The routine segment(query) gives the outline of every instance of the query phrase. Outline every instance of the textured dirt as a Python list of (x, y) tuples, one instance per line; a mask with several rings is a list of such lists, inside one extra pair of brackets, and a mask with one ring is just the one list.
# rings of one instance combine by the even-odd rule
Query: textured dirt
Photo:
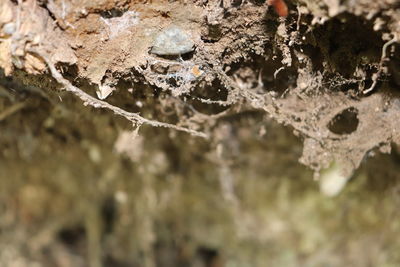
[[(391, 142), (399, 143), (398, 114), (398, 100), (392, 85), (398, 86), (398, 65), (394, 51), (399, 33), (397, 1), (380, 1), (372, 4), (368, 1), (354, 1), (342, 6), (339, 1), (313, 2), (302, 1), (297, 7), (290, 2), (290, 16), (286, 19), (277, 17), (268, 3), (253, 1), (196, 1), (192, 2), (138, 1), (51, 1), (47, 3), (27, 1), (18, 6), (7, 0), (4, 4), (16, 18), (24, 18), (19, 28), (2, 43), (4, 47), (3, 67), (9, 75), (15, 66), (34, 74), (46, 71), (46, 61), (60, 66), (59, 71), (68, 73), (76, 85), (103, 99), (122, 90), (137, 91), (136, 83), (145, 83), (164, 92), (164, 100), (159, 103), (163, 109), (173, 107), (178, 118), (173, 124), (200, 131), (212, 138), (212, 126), (217, 118), (248, 108), (264, 110), (277, 121), (293, 127), (296, 133), (304, 137), (304, 151), (301, 162), (318, 171), (327, 167), (333, 162), (341, 162), (345, 176), (351, 175), (368, 152), (376, 148), (389, 153)], [(195, 51), (181, 56), (160, 57), (150, 52), (155, 40), (162, 30), (174, 26), (189, 36), (195, 45)], [(359, 126), (344, 134), (332, 132), (328, 126), (350, 107), (357, 114), (353, 122)], [(117, 85), (120, 81), (132, 84), (123, 89)], [(140, 111), (142, 103), (138, 103), (139, 107), (133, 111)], [(85, 101), (95, 106), (94, 101)]]
[[(81, 202), (83, 207), (71, 216), (71, 222), (76, 215), (86, 213), (83, 228), (96, 227), (96, 214), (91, 214), (91, 203), (110, 197), (106, 186), (111, 183), (115, 192), (123, 191), (113, 179), (114, 175), (129, 176), (122, 163), (109, 153), (112, 148), (135, 163), (142, 162), (143, 166), (134, 170), (136, 176), (153, 177), (130, 183), (123, 179), (122, 186), (143, 188), (143, 193), (133, 190), (140, 196), (135, 211), (139, 219), (125, 218), (130, 224), (143, 224), (144, 233), (137, 252), (146, 260), (153, 258), (151, 247), (155, 242), (148, 225), (154, 223), (155, 207), (150, 197), (163, 190), (156, 190), (158, 176), (174, 176), (173, 168), (185, 170), (178, 180), (172, 179), (171, 190), (178, 194), (185, 177), (200, 177), (207, 175), (208, 161), (219, 166), (216, 177), (230, 177), (230, 170), (237, 175), (236, 165), (262, 169), (263, 159), (251, 159), (251, 152), (246, 153), (246, 145), (257, 151), (257, 146), (280, 149), (262, 139), (272, 133), (272, 138), (279, 139), (272, 131), (284, 131), (272, 122), (279, 122), (295, 134), (302, 143), (302, 154), (297, 143), (284, 149), (292, 165), (297, 160), (312, 170), (317, 179), (323, 170), (335, 165), (346, 179), (352, 177), (362, 163), (381, 153), (389, 153), (400, 144), (400, 102), (398, 89), (400, 85), (400, 3), (395, 0), (370, 1), (366, 0), (343, 1), (335, 0), (307, 1), (285, 1), (290, 14), (281, 18), (270, 4), (280, 1), (237, 1), (213, 0), (171, 1), (87, 0), (21, 1), (1, 0), (0, 5), (0, 122), (3, 128), (1, 161), (8, 177), (16, 176), (18, 158), (32, 162), (39, 167), (30, 169), (34, 180), (42, 177), (69, 177), (81, 173), (61, 168), (50, 168), (42, 173), (44, 167), (56, 164), (56, 159), (75, 166), (73, 161), (88, 158), (96, 167), (82, 168), (81, 172), (92, 178), (87, 181), (87, 196), (76, 202), (60, 198), (57, 208), (64, 211)], [(193, 51), (179, 55), (160, 55), (151, 52), (157, 38), (167, 27), (174, 27), (190, 38), (190, 45), (194, 44)], [(6, 193), (7, 208), (21, 205), (21, 219), (27, 223), (45, 218), (43, 211), (29, 206), (31, 196), (42, 195), (31, 188), (11, 186), (10, 192), (18, 191), (16, 200)], [(232, 180), (221, 178), (222, 194), (235, 218), (242, 212), (232, 191)], [(34, 200), (46, 206), (48, 199), (58, 199), (51, 187), (58, 188), (62, 194), (75, 197), (78, 182), (74, 180), (71, 191), (57, 183), (40, 189), (46, 197)], [(89, 241), (88, 253), (92, 266), (99, 266), (98, 234), (87, 233)], [(35, 160), (36, 154), (43, 158), (51, 157), (51, 151), (57, 151), (54, 159)], [(104, 184), (98, 185), (100, 192), (90, 190), (90, 182)], [(127, 253), (112, 251), (113, 257), (123, 259)], [(260, 155), (273, 162), (273, 152)], [(56, 222), (52, 233), (42, 232), (51, 236), (60, 228)], [(250, 236), (252, 231), (245, 227), (244, 234)], [(52, 210), (52, 217), (63, 216)], [(284, 173), (287, 167), (276, 167)], [(151, 127), (171, 128), (166, 130), (155, 129)], [(58, 264), (71, 267), (74, 263)], [(200, 167), (193, 167), (196, 160)], [(184, 166), (193, 168), (193, 173)]]

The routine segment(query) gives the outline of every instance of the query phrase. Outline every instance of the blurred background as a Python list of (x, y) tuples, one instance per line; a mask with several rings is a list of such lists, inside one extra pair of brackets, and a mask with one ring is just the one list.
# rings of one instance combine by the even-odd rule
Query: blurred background
[[(255, 111), (239, 113), (221, 120), (214, 131), (217, 137), (213, 143), (172, 130), (146, 127), (130, 131), (131, 125), (107, 112), (87, 108), (74, 98), (62, 93), (40, 93), (34, 87), (24, 86), (3, 76), (0, 104), (0, 265), (8, 267), (81, 267), (175, 266), (212, 267), (283, 266), (399, 266), (400, 262), (400, 209), (400, 157), (397, 149), (390, 155), (379, 154), (365, 159), (361, 167), (337, 196), (328, 197), (320, 193), (318, 181), (313, 181), (313, 173), (298, 162), (302, 149), (301, 138), (294, 136), (291, 129), (281, 126)], [(52, 105), (59, 94), (62, 100)], [(5, 86), (12, 87), (14, 91), (4, 90)]]

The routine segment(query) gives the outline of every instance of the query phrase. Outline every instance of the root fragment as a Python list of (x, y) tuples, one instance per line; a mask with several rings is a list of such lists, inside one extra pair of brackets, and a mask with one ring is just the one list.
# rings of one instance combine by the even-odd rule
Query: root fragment
[(384, 69), (384, 65), (388, 59), (387, 56), (387, 52), (386, 52), (388, 47), (398, 41), (397, 35), (396, 34), (393, 38), (385, 43), (382, 48), (382, 53), (381, 60), (380, 60), (378, 72), (374, 74), (372, 78), (373, 80), (373, 82), (371, 86), (363, 91), (363, 94), (367, 94), (374, 90), (381, 75)]
[(0, 122), (4, 120), (8, 117), (22, 109), (26, 106), (25, 102), (19, 102), (21, 103), (17, 103), (6, 109), (2, 112), (0, 114)]
[(48, 58), (44, 57), (53, 78), (65, 87), (65, 89), (81, 99), (85, 104), (85, 105), (89, 105), (95, 108), (102, 108), (107, 109), (112, 111), (116, 114), (124, 117), (130, 121), (137, 125), (141, 125), (146, 124), (156, 127), (161, 127), (174, 129), (179, 131), (186, 132), (192, 135), (204, 138), (208, 138), (208, 135), (205, 133), (191, 129), (171, 124), (148, 119), (144, 118), (138, 114), (129, 112), (122, 109), (118, 107), (112, 105), (104, 101), (96, 99), (73, 85), (61, 75), (61, 73), (57, 70), (52, 62)]

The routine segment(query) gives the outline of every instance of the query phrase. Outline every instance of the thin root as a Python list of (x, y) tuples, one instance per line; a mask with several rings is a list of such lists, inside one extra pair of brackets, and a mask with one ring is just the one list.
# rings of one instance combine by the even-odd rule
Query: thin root
[(19, 102), (6, 109), (2, 112), (0, 114), (0, 121), (2, 121), (8, 117), (22, 109), (26, 106), (26, 103), (24, 102)]
[(84, 101), (85, 105), (89, 105), (95, 108), (102, 108), (107, 109), (112, 111), (116, 114), (124, 117), (130, 121), (138, 125), (146, 124), (157, 127), (161, 127), (174, 129), (180, 131), (186, 132), (192, 135), (205, 138), (209, 138), (207, 134), (191, 129), (167, 123), (147, 119), (140, 116), (139, 114), (126, 111), (118, 107), (112, 105), (104, 101), (95, 98), (89, 95), (80, 89), (72, 85), (69, 81), (65, 79), (55, 67), (53, 63), (46, 57), (42, 56), (48, 65), (49, 68), (52, 75), (58, 82), (64, 86), (66, 90), (72, 93)]
[(381, 59), (379, 64), (379, 68), (378, 72), (374, 74), (372, 78), (373, 82), (371, 86), (367, 89), (363, 90), (363, 94), (367, 94), (372, 91), (373, 91), (377, 84), (378, 80), (380, 77), (382, 73), (383, 67), (384, 64), (387, 59), (387, 48), (394, 43), (398, 41), (397, 35), (396, 34), (393, 38), (385, 43), (382, 48), (382, 54)]

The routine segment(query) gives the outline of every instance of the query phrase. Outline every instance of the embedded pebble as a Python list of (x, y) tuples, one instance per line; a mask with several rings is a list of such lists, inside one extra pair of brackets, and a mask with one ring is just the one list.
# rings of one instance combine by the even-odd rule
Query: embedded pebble
[(188, 34), (178, 27), (172, 26), (162, 30), (155, 38), (153, 45), (150, 52), (157, 55), (172, 56), (176, 56), (188, 53), (194, 50), (194, 43)]
[(8, 23), (3, 26), (3, 32), (7, 35), (11, 35), (15, 32), (16, 28), (15, 24), (12, 22)]

